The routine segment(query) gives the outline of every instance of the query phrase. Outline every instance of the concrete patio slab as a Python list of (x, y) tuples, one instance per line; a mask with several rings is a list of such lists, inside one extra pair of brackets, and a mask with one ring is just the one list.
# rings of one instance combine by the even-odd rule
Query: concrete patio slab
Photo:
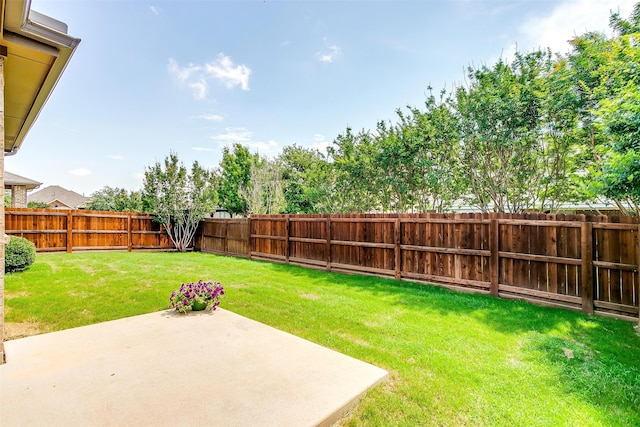
[(387, 377), (387, 371), (225, 310), (220, 309), (213, 313), (199, 312), (182, 315), (169, 311), (149, 314), (5, 342), (7, 364), (0, 366), (0, 426), (165, 426), (188, 425), (225, 426), (300, 426), (331, 425), (340, 419), (365, 392)]

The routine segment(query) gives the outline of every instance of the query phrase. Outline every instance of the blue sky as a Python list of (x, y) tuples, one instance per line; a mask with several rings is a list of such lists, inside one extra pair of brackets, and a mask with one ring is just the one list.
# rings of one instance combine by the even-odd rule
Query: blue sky
[(70, 34), (83, 40), (20, 151), (5, 160), (6, 170), (52, 185), (58, 185), (88, 195), (106, 186), (140, 190), (145, 168), (174, 150), (188, 166), (196, 159), (210, 169), (219, 166), (223, 146), (239, 142), (264, 156), (275, 157), (285, 145), (324, 148), (348, 126), (356, 130), (374, 128), (379, 120), (393, 120), (395, 109), (407, 106), (423, 106), (428, 85), (437, 89), (463, 83), (466, 65), (493, 64), (500, 56), (509, 57), (517, 49), (524, 51), (548, 46), (558, 53), (569, 50), (567, 40), (588, 30), (606, 31), (610, 9), (628, 17), (634, 2), (629, 0), (505, 1), (484, 0), (416, 1), (168, 1), (33, 0), (31, 8), (68, 24)]

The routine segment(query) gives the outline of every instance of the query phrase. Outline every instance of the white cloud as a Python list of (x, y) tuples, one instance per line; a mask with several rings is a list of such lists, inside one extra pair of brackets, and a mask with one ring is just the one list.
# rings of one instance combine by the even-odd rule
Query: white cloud
[(180, 67), (174, 59), (170, 57), (169, 61), (168, 68), (169, 73), (181, 82), (187, 81), (192, 74), (197, 73), (201, 70), (201, 67), (190, 63), (184, 67)]
[(251, 132), (245, 128), (226, 128), (224, 134), (219, 134), (211, 137), (211, 139), (219, 143), (225, 144), (230, 143), (243, 143), (251, 141), (252, 132)]
[(144, 180), (145, 176), (145, 174), (141, 172), (137, 172), (132, 175), (132, 178), (138, 182), (138, 183), (142, 184)]
[(92, 172), (88, 169), (84, 168), (77, 168), (69, 171), (70, 174), (78, 176), (86, 176), (91, 175)]
[(280, 152), (282, 147), (275, 140), (263, 141), (253, 139), (253, 134), (254, 133), (245, 128), (242, 127), (238, 128), (226, 128), (224, 133), (212, 136), (211, 139), (220, 146), (228, 146), (237, 143), (249, 148), (249, 151), (256, 152), (262, 156), (271, 157), (277, 156)]
[(325, 136), (321, 134), (314, 134), (313, 137), (314, 141), (310, 146), (310, 148), (318, 151), (322, 153), (326, 153), (327, 149), (327, 148), (331, 143), (330, 141), (326, 141)]
[(108, 158), (115, 160), (123, 160), (124, 158), (124, 156), (120, 155), (109, 155)]
[(281, 149), (280, 145), (278, 144), (276, 140), (270, 140), (266, 142), (260, 141), (252, 141), (246, 143), (250, 150), (258, 153), (263, 156), (269, 157), (271, 158), (277, 156)]
[(610, 13), (619, 11), (624, 18), (628, 17), (636, 0), (620, 0), (613, 2), (598, 0), (566, 0), (558, 3), (549, 15), (533, 17), (526, 21), (520, 26), (519, 31), (525, 38), (527, 46), (526, 50), (549, 47), (554, 52), (567, 53), (570, 49), (568, 41), (579, 35), (590, 31), (609, 32), (609, 21)]
[(150, 9), (153, 14), (157, 16), (160, 14), (160, 10), (156, 7), (154, 6), (150, 6)]
[(208, 85), (204, 78), (201, 78), (196, 81), (187, 83), (187, 86), (192, 89), (194, 98), (198, 100), (201, 100), (206, 98), (208, 90)]
[(251, 71), (246, 65), (234, 65), (234, 64), (230, 57), (226, 56), (221, 52), (216, 59), (206, 64), (204, 68), (207, 74), (212, 77), (221, 81), (226, 87), (230, 89), (236, 86), (240, 85), (243, 90), (249, 90), (248, 82)]
[(250, 68), (243, 64), (234, 64), (231, 58), (221, 53), (213, 60), (203, 65), (199, 65), (190, 63), (185, 66), (180, 66), (174, 58), (169, 59), (167, 69), (170, 75), (174, 77), (177, 81), (191, 89), (195, 99), (201, 100), (207, 98), (209, 91), (209, 86), (211, 82), (217, 82), (223, 84), (226, 88), (231, 89), (239, 85), (242, 90), (249, 90), (249, 78), (252, 72)]
[(341, 48), (336, 45), (327, 45), (324, 49), (316, 53), (316, 58), (320, 61), (326, 63), (331, 63), (335, 61), (337, 57), (341, 55)]
[(220, 122), (224, 121), (224, 117), (220, 115), (214, 114), (202, 114), (204, 115), (194, 116), (193, 118), (205, 120), (207, 121)]
[(216, 152), (220, 151), (216, 148), (201, 147), (195, 146), (197, 147), (192, 147), (192, 150), (195, 151), (200, 151), (212, 152)]

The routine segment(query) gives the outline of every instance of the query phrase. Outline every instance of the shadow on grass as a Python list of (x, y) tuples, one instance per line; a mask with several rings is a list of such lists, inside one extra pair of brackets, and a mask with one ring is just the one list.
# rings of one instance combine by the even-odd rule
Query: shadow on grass
[(384, 298), (389, 305), (417, 311), (435, 312), (443, 316), (459, 315), (462, 323), (467, 316), (484, 323), (489, 327), (501, 332), (523, 336), (524, 348), (527, 356), (552, 367), (558, 372), (558, 382), (566, 393), (577, 396), (582, 400), (597, 408), (615, 425), (620, 419), (631, 420), (633, 425), (640, 425), (640, 364), (640, 337), (634, 329), (634, 323), (596, 315), (592, 316), (566, 309), (539, 306), (523, 301), (501, 299), (486, 295), (457, 292), (442, 287), (368, 276), (333, 273), (282, 264), (270, 264), (268, 268), (275, 273), (291, 275), (306, 281), (358, 289), (374, 297)]
[[(593, 340), (578, 341), (534, 332), (528, 335), (524, 349), (531, 357), (540, 357), (548, 365), (553, 366), (558, 373), (558, 382), (566, 393), (574, 395), (600, 409), (602, 415), (608, 425), (640, 425), (640, 366), (636, 363), (639, 355), (637, 349), (628, 348), (627, 357), (617, 354), (607, 353), (594, 349)], [(619, 420), (626, 420), (622, 424)]]
[(406, 307), (415, 310), (436, 311), (443, 315), (454, 313), (474, 316), (497, 330), (509, 333), (515, 333), (533, 330), (545, 332), (557, 329), (559, 325), (565, 326), (571, 325), (579, 330), (587, 332), (601, 328), (633, 331), (633, 325), (629, 322), (597, 316), (591, 316), (571, 310), (534, 305), (524, 301), (496, 298), (491, 296), (450, 290), (441, 286), (352, 274), (332, 273), (295, 266), (271, 263), (266, 263), (273, 272), (301, 277), (308, 281), (317, 281), (361, 289), (371, 295), (383, 297), (394, 305)]

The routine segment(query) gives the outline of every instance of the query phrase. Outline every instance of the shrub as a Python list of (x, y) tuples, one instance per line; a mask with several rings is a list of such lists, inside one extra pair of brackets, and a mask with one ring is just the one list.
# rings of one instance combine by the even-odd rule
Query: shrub
[(12, 236), (9, 242), (5, 247), (5, 272), (12, 272), (21, 270), (30, 266), (35, 260), (36, 249), (34, 244), (25, 238)]

